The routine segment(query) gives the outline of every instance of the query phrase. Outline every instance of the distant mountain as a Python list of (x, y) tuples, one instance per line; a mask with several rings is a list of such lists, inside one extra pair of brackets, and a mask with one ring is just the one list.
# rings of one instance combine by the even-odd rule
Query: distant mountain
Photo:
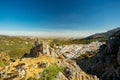
[(106, 32), (101, 33), (97, 33), (87, 37), (84, 39), (91, 39), (104, 38), (106, 39), (116, 32), (119, 31), (120, 31), (120, 27), (113, 29)]

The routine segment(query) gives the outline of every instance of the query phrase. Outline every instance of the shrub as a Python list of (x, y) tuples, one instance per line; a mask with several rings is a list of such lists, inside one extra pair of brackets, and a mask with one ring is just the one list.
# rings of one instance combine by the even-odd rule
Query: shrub
[(15, 58), (13, 58), (9, 59), (13, 62), (15, 62)]
[(51, 65), (47, 68), (45, 69), (41, 75), (41, 76), (40, 80), (55, 80), (55, 79), (57, 76), (59, 72), (63, 72), (63, 68), (58, 67), (56, 64), (53, 64)]
[(26, 80), (38, 80), (36, 78), (30, 77)]

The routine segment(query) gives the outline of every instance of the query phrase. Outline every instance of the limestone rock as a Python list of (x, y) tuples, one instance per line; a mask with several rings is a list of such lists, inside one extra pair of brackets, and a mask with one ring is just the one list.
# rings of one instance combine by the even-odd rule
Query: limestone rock
[(24, 78), (26, 74), (26, 69), (22, 68), (18, 70), (19, 76), (22, 78)]

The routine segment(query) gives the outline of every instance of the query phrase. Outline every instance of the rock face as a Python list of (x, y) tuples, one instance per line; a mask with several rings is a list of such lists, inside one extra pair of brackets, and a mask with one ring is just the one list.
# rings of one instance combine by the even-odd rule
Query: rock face
[[(85, 70), (83, 71), (90, 73), (88, 74), (93, 74), (98, 76), (100, 79), (101, 80), (120, 80), (120, 31), (117, 31), (117, 32), (109, 37), (108, 41), (106, 41), (106, 44), (101, 45), (99, 49), (99, 51), (97, 55), (90, 59), (87, 59), (90, 61), (85, 60), (87, 61), (84, 60), (83, 62), (80, 63), (79, 61), (78, 64)], [(84, 67), (87, 67), (87, 68), (84, 69), (81, 64), (83, 64)], [(88, 72), (87, 70), (89, 68)]]
[(119, 46), (119, 50), (117, 54), (117, 61), (120, 66), (120, 48)]

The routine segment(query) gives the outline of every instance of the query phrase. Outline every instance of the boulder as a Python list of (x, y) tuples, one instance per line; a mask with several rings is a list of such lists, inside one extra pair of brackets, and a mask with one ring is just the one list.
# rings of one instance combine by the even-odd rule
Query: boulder
[(70, 69), (70, 68), (65, 68), (64, 71), (65, 76), (70, 79), (70, 77), (71, 79), (73, 75), (73, 71), (71, 70)]
[(50, 65), (48, 64), (50, 63), (45, 62), (42, 61), (41, 63), (37, 63), (39, 68), (45, 68)]
[(18, 71), (20, 77), (23, 78), (25, 77), (26, 73), (26, 69), (22, 68), (21, 67)]

